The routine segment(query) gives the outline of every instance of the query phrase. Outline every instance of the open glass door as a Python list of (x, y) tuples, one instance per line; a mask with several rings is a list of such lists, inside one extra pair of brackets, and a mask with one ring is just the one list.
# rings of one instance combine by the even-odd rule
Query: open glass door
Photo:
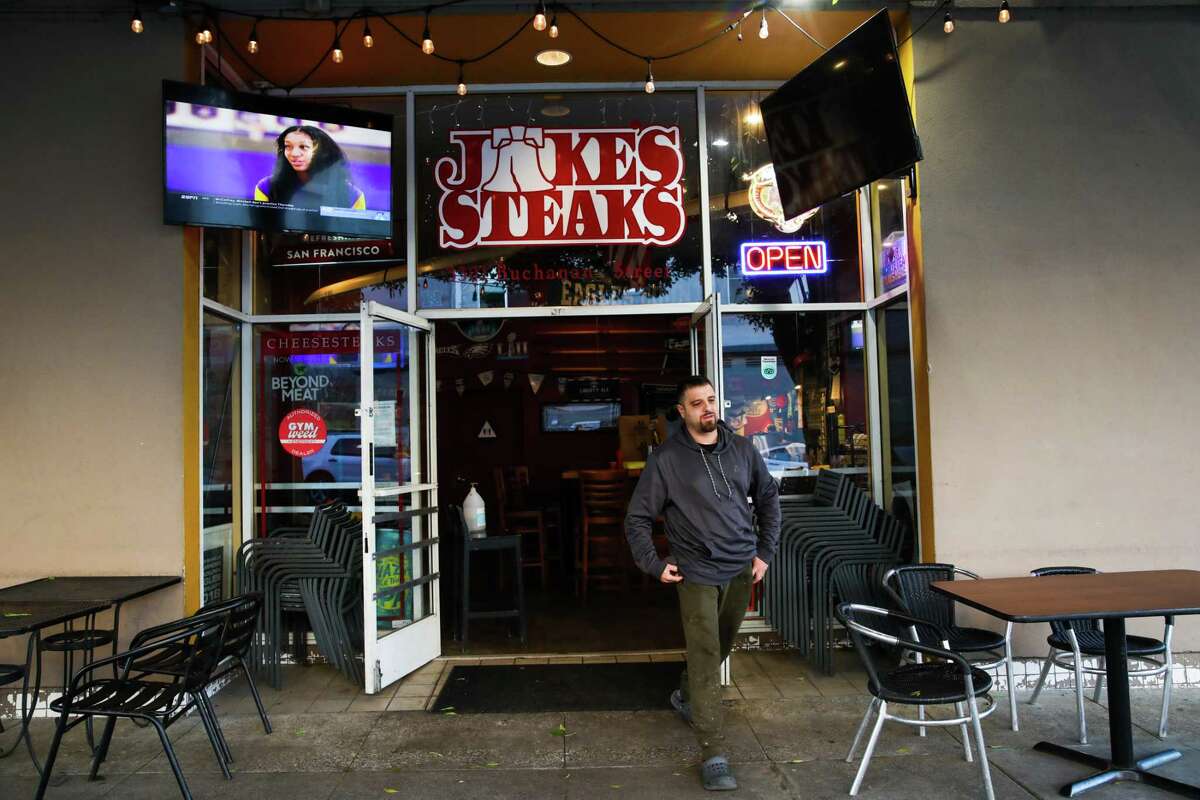
[(436, 411), (432, 400), (436, 384), (434, 331), (429, 321), (370, 301), (360, 305), (361, 404), (358, 410), (362, 446), (361, 471), (365, 692), (372, 694), (441, 655), (438, 593)]
[(711, 381), (716, 391), (720, 419), (725, 419), (725, 409), (722, 374), (722, 345), (719, 295), (713, 294), (704, 300), (692, 314), (690, 324), (692, 367), (692, 373), (702, 375)]

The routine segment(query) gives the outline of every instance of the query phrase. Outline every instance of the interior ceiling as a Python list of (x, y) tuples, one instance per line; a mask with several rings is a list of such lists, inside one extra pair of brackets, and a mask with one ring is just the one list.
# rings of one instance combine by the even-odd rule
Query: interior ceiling
[[(555, 40), (527, 25), (528, 13), (515, 13), (482, 13), (433, 16), (430, 34), (442, 59), (425, 55), (378, 19), (370, 27), (376, 44), (369, 50), (362, 45), (362, 22), (353, 22), (341, 38), (345, 61), (337, 65), (327, 58), (304, 83), (304, 87), (358, 87), (453, 84), (459, 79), (456, 59), (473, 57), (488, 50), (519, 29), (514, 41), (485, 60), (464, 66), (466, 83), (643, 82), (647, 64), (606, 44), (568, 15), (559, 15), (560, 36)], [(652, 65), (656, 82), (679, 80), (787, 80), (822, 51), (777, 14), (769, 15), (770, 38), (758, 39), (759, 16), (748, 19), (742, 43), (731, 33), (694, 52)], [(250, 21), (230, 18), (221, 22), (224, 58), (251, 86), (264, 79), (277, 86), (290, 86), (300, 81), (327, 51), (333, 39), (333, 23), (268, 20), (258, 23), (259, 53), (250, 57), (244, 48), (250, 32)], [(593, 13), (583, 15), (594, 28), (633, 52), (656, 55), (684, 49), (718, 33), (739, 16), (736, 12), (709, 10), (686, 11)], [(860, 9), (841, 11), (794, 10), (787, 13), (817, 40), (828, 46), (843, 37), (873, 12)], [(545, 67), (534, 61), (537, 52), (553, 47), (572, 54), (572, 62), (560, 67)], [(414, 40), (420, 41), (423, 23), (421, 16), (399, 16), (390, 18)], [(892, 11), (894, 22), (899, 25), (905, 13)]]

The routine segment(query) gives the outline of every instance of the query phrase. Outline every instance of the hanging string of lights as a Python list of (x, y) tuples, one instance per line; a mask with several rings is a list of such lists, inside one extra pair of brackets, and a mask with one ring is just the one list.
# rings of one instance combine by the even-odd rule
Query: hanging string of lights
[[(472, 0), (442, 0), (415, 12), (380, 13), (366, 7), (349, 16), (337, 16), (318, 19), (282, 15), (273, 17), (186, 0), (178, 4), (188, 17), (197, 19), (194, 40), (199, 47), (230, 40), (221, 31), (221, 18), (251, 19), (251, 29), (245, 48), (249, 56), (259, 55), (264, 45), (258, 26), (273, 22), (325, 22), (333, 24), (333, 39), (317, 61), (299, 80), (289, 84), (271, 80), (235, 48), (229, 51), (244, 67), (265, 82), (289, 92), (303, 85), (327, 59), (336, 64), (344, 63), (346, 56), (340, 38), (352, 22), (362, 19), (362, 43), (365, 48), (373, 48), (376, 42), (370, 26), (372, 20), (381, 21), (407, 43), (427, 55), (458, 66), (457, 94), (467, 94), (465, 67), (483, 61), (507, 46), (530, 25), (537, 33), (545, 32), (551, 38), (559, 38), (558, 15), (560, 11), (578, 22), (581, 27), (610, 47), (646, 64), (645, 92), (654, 93), (653, 63), (681, 57), (707, 46), (733, 32), (739, 42), (743, 41), (743, 22), (757, 11), (760, 15), (758, 39), (769, 39), (768, 11), (776, 13), (822, 50), (829, 49), (773, 2), (760, 2), (749, 7), (718, 32), (690, 46), (667, 53), (640, 53), (618, 42), (595, 27), (567, 3), (538, 0), (533, 14), (494, 46), (474, 56), (451, 57), (437, 51), (431, 32), (431, 18), (436, 12)], [(944, 9), (943, 31), (950, 35), (955, 28), (952, 10), (953, 0), (941, 0), (932, 11), (900, 44), (908, 42)], [(398, 26), (391, 17), (410, 16), (423, 13), (424, 25), (419, 41)], [(142, 34), (146, 29), (139, 3), (134, 3), (129, 25), (133, 34)], [(1010, 0), (1002, 0), (997, 17), (1000, 24), (1011, 20)]]

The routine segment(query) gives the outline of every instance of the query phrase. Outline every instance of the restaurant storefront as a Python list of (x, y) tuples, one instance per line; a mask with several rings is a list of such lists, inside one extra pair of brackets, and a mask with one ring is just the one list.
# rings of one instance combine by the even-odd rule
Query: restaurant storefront
[[(385, 685), (441, 651), (455, 598), (447, 597), (448, 543), (437, 546), (438, 522), (420, 511), (463, 501), (470, 483), (479, 486), (493, 524), (498, 513), (494, 474), (512, 466), (527, 467), (533, 492), (562, 514), (553, 580), (539, 587), (547, 616), (572, 598), (571, 504), (574, 471), (645, 459), (645, 451), (624, 454), (620, 420), (670, 418), (674, 383), (694, 371), (712, 378), (728, 423), (755, 443), (772, 470), (798, 492), (820, 467), (848, 472), (886, 508), (920, 531), (912, 347), (920, 317), (909, 315), (912, 187), (907, 177), (884, 180), (791, 220), (783, 219), (757, 104), (773, 86), (765, 83), (674, 84), (650, 94), (623, 84), (474, 86), (466, 97), (438, 88), (395, 88), (337, 98), (356, 107), (396, 115), (402, 241), (339, 240), (204, 229), (200, 337), (202, 470), (199, 597), (206, 601), (229, 593), (239, 543), (282, 526), (304, 525), (318, 503), (337, 497), (361, 512), (378, 559), (365, 576), (364, 598), (391, 587), (406, 587), (368, 605), (368, 692)], [(560, 615), (560, 625), (530, 645), (546, 652), (614, 650), (613, 636), (565, 633), (572, 617)], [(410, 514), (401, 526), (372, 525), (376, 513)], [(674, 610), (666, 609), (657, 642), (672, 642)], [(765, 634), (770, 626), (753, 616), (744, 630)]]

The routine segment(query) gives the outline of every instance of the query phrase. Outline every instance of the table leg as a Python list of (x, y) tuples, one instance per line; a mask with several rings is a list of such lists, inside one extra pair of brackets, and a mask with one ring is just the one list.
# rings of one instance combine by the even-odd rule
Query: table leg
[[(42, 772), (42, 768), (33, 748), (29, 727), (36, 709), (37, 699), (40, 693), (41, 661), (40, 632), (36, 630), (29, 634), (27, 642), (27, 653), (25, 665), (25, 673), (22, 683), (21, 716), (17, 737), (8, 749), (0, 752), (0, 759), (12, 755), (20, 746), (23, 739), (32, 762), (39, 776)], [(34, 673), (35, 665), (37, 670), (32, 695), (29, 684), (30, 678)]]
[(1134, 758), (1130, 708), (1125, 623), (1124, 617), (1104, 619), (1106, 680), (1108, 685), (1111, 756), (1107, 759), (1079, 752), (1075, 749), (1041, 741), (1034, 747), (1038, 751), (1069, 759), (1089, 766), (1099, 771), (1083, 779), (1063, 786), (1059, 793), (1065, 797), (1075, 797), (1097, 787), (1120, 781), (1140, 782), (1180, 796), (1200, 799), (1200, 788), (1151, 773), (1151, 769), (1182, 757), (1178, 750), (1170, 749), (1139, 759)]

